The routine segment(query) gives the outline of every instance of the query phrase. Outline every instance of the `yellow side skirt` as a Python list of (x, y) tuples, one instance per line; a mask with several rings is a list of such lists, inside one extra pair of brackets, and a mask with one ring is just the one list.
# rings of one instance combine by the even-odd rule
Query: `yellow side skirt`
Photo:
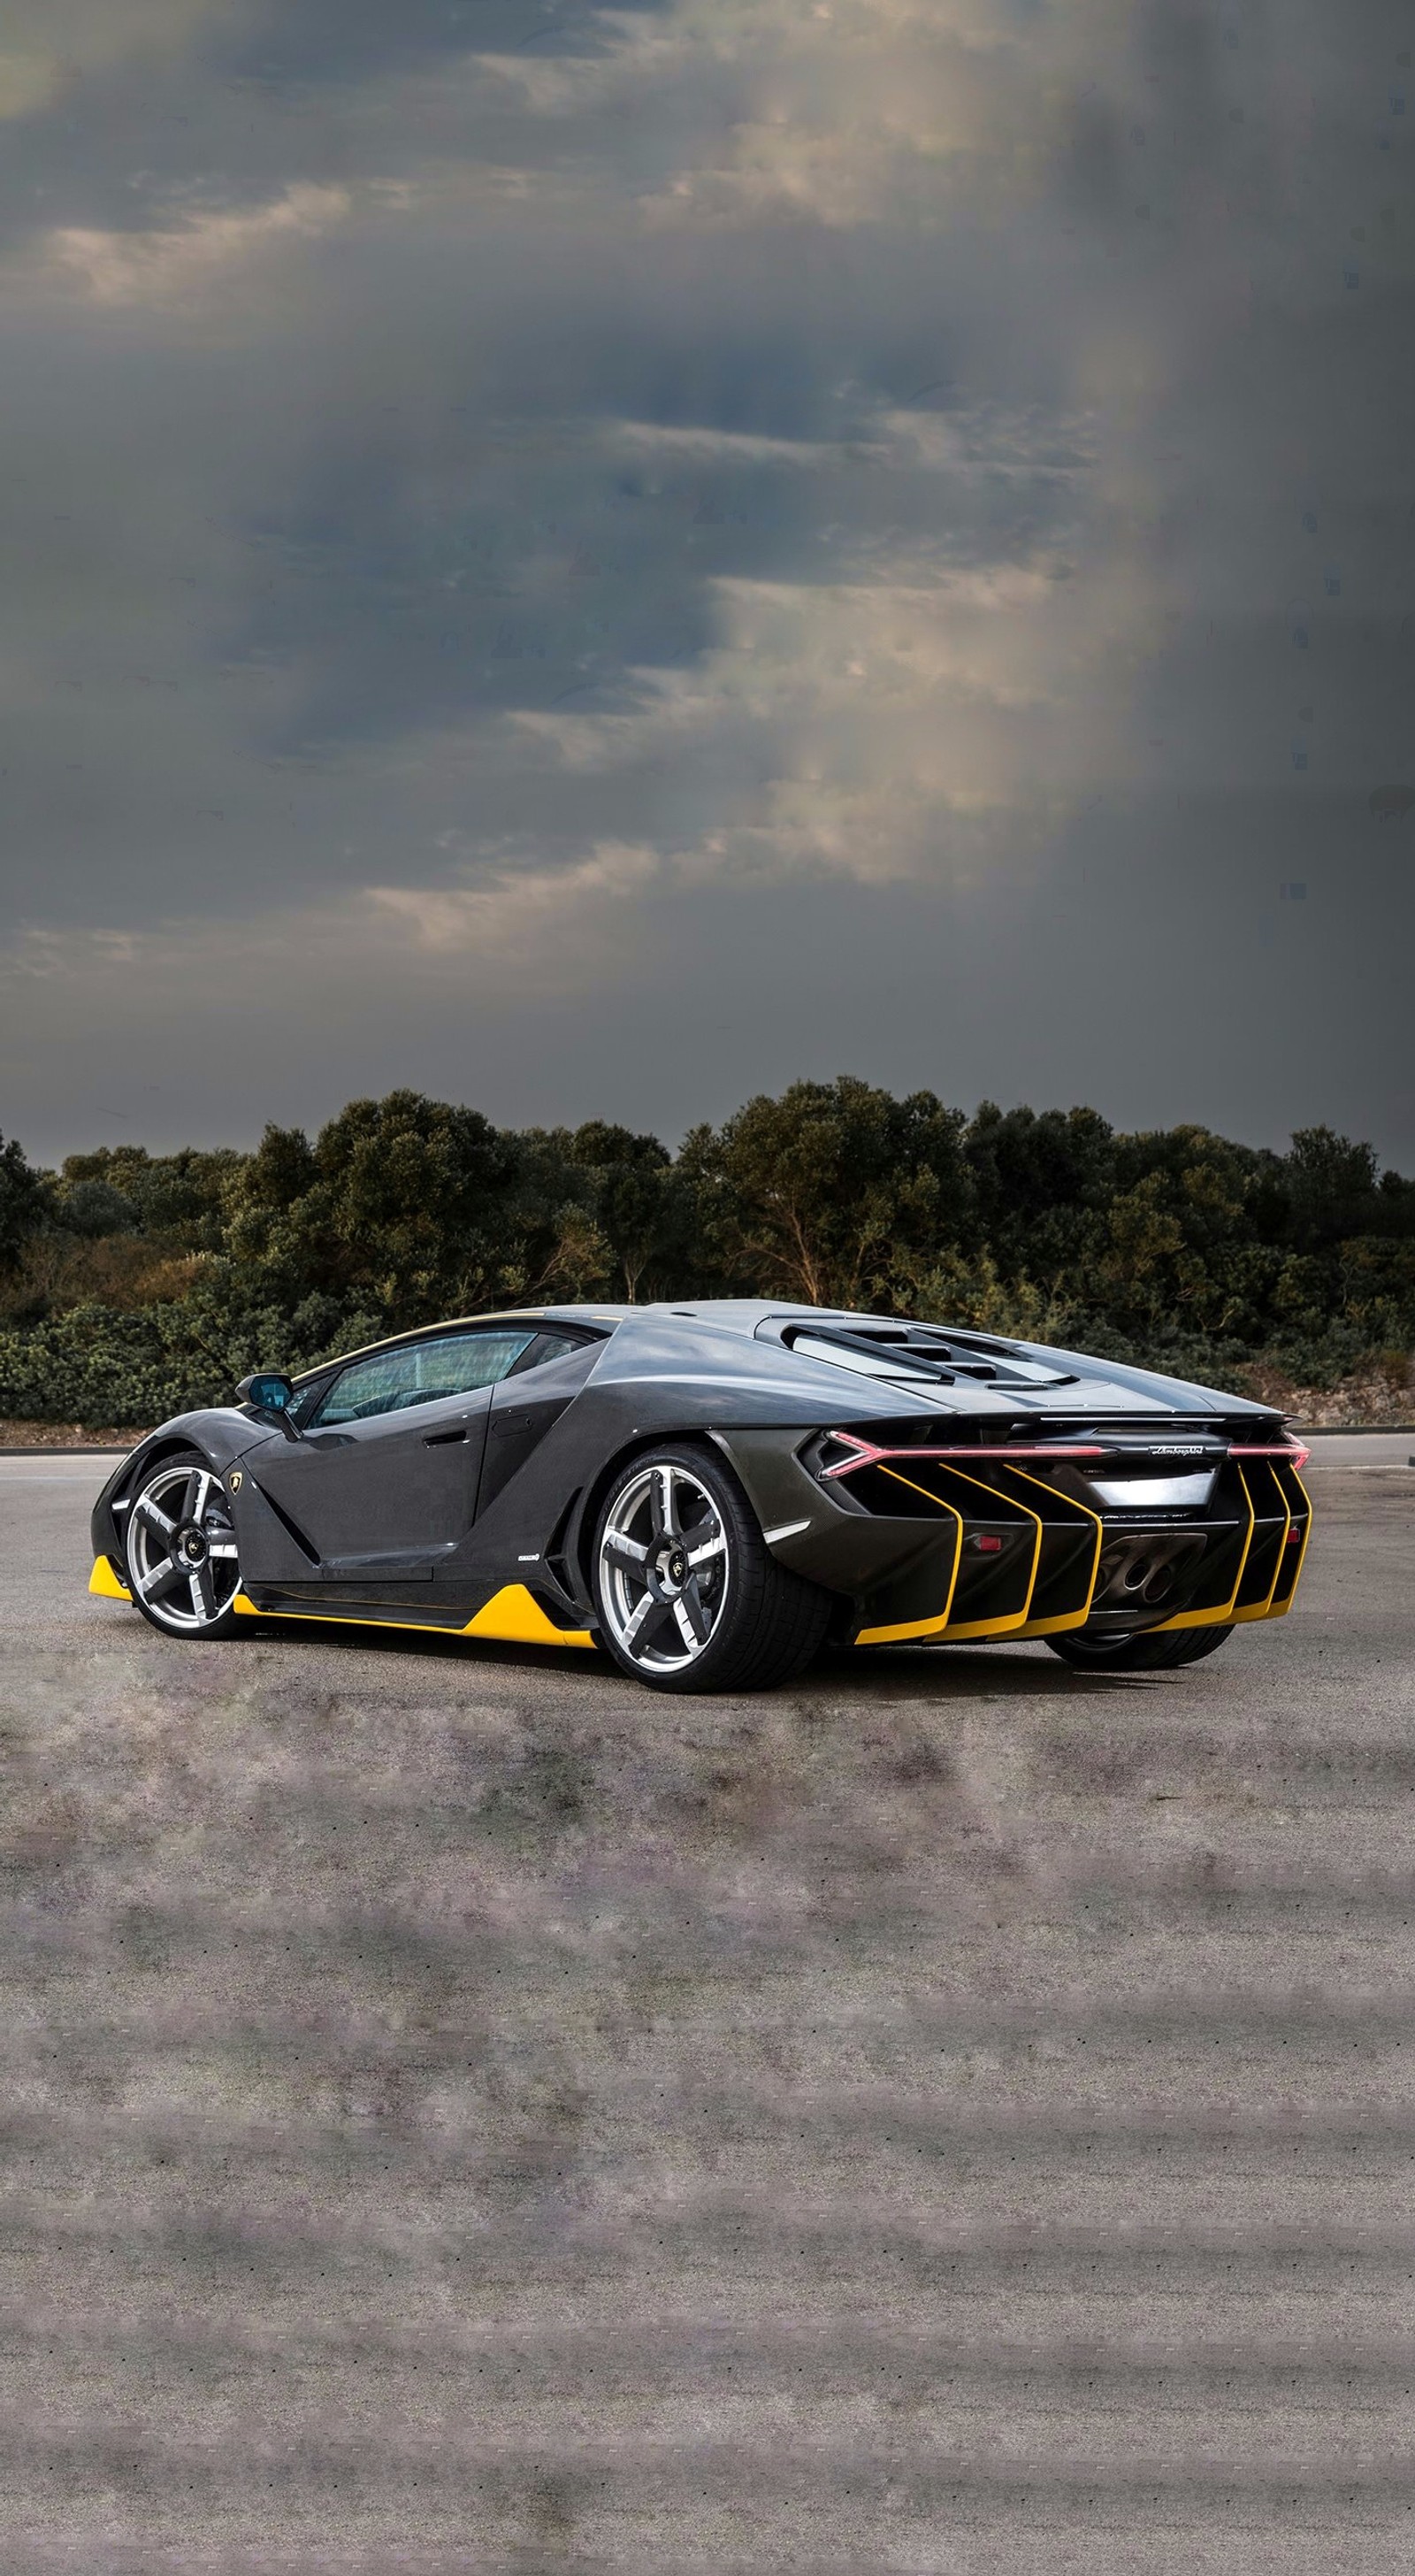
[(95, 1560), (88, 1586), (89, 1593), (96, 1596), (131, 1603), (132, 1597), (131, 1592), (119, 1579), (106, 1556), (99, 1556)]
[[(506, 1642), (592, 1649), (595, 1640), (589, 1631), (568, 1631), (556, 1627), (522, 1583), (502, 1587), (460, 1631), (432, 1623), (373, 1616), (358, 1621), (312, 1610), (262, 1611), (241, 1591), (231, 1605), (235, 1612), (248, 1617), (310, 1619), (343, 1626), (366, 1625), (442, 1635), (461, 1635)], [(90, 1594), (131, 1603), (132, 1593), (119, 1581), (106, 1557), (96, 1558), (89, 1584)]]

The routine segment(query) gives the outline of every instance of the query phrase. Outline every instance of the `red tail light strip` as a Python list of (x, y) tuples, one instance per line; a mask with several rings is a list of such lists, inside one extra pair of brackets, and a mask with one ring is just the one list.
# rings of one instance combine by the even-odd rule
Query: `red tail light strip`
[[(867, 1465), (881, 1464), (890, 1459), (958, 1459), (985, 1463), (1019, 1458), (1033, 1463), (1082, 1458), (1108, 1458), (1120, 1465), (1132, 1456), (1140, 1460), (1148, 1454), (1141, 1449), (1133, 1452), (1108, 1448), (1101, 1444), (1030, 1444), (882, 1447), (840, 1431), (831, 1431), (828, 1438), (848, 1446), (853, 1454), (819, 1472), (823, 1480), (839, 1479)], [(1297, 1469), (1306, 1463), (1311, 1451), (1298, 1443), (1228, 1447), (1226, 1454), (1234, 1458), (1278, 1457)]]
[(820, 1471), (823, 1479), (839, 1478), (863, 1466), (897, 1458), (909, 1459), (944, 1458), (987, 1462), (1012, 1458), (1033, 1460), (1101, 1457), (1111, 1454), (1099, 1445), (1061, 1445), (1041, 1447), (1035, 1444), (986, 1446), (977, 1444), (933, 1447), (921, 1445), (887, 1449), (835, 1430), (827, 1435), (836, 1442), (848, 1443), (855, 1455)]

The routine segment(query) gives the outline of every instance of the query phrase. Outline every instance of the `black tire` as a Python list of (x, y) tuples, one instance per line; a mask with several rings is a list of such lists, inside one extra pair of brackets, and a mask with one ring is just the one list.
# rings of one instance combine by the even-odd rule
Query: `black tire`
[(1173, 1657), (1174, 1665), (1185, 1666), (1203, 1659), (1217, 1650), (1234, 1634), (1234, 1626), (1210, 1626), (1178, 1633), (1182, 1650)]
[(236, 1634), (241, 1622), (232, 1605), (241, 1588), (235, 1533), (221, 1476), (194, 1447), (168, 1452), (140, 1478), (124, 1523), (125, 1577), (135, 1606), (163, 1635), (202, 1643)]
[(616, 1478), (601, 1509), (595, 1533), (592, 1579), (602, 1638), (618, 1667), (652, 1689), (692, 1693), (762, 1690), (786, 1683), (811, 1661), (826, 1631), (831, 1595), (776, 1564), (736, 1477), (711, 1450), (685, 1442), (665, 1444), (634, 1458)]
[(1169, 1670), (1197, 1661), (1217, 1650), (1234, 1632), (1230, 1625), (1187, 1630), (1127, 1632), (1116, 1636), (1092, 1635), (1083, 1630), (1059, 1635), (1046, 1641), (1056, 1655), (1074, 1668), (1088, 1672)]

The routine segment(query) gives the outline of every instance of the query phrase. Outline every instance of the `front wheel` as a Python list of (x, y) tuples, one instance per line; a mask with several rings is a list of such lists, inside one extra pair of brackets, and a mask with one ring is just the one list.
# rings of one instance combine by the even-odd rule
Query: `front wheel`
[(231, 1635), (241, 1624), (233, 1606), (241, 1584), (237, 1544), (222, 1481), (194, 1449), (168, 1454), (139, 1484), (127, 1517), (125, 1547), (128, 1582), (135, 1606), (164, 1634), (203, 1640)]
[(1220, 1648), (1234, 1634), (1231, 1624), (1185, 1630), (1128, 1632), (1117, 1636), (1089, 1635), (1083, 1631), (1062, 1634), (1046, 1641), (1055, 1654), (1074, 1668), (1093, 1672), (1173, 1669), (1199, 1660)]
[(613, 1484), (599, 1517), (594, 1553), (594, 1591), (604, 1642), (621, 1669), (653, 1688), (681, 1693), (777, 1687), (801, 1671), (819, 1647), (829, 1618), (830, 1595), (775, 1563), (736, 1479), (710, 1455), (686, 1444), (660, 1448), (631, 1462)]

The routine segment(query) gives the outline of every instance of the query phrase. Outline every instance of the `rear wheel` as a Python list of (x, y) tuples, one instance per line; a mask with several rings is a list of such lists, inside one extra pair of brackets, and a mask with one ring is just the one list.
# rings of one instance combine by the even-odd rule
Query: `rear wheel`
[(1062, 1634), (1046, 1641), (1057, 1656), (1078, 1670), (1099, 1672), (1173, 1669), (1200, 1660), (1220, 1648), (1234, 1632), (1232, 1626), (1213, 1626), (1188, 1630), (1127, 1632), (1117, 1636), (1089, 1635), (1084, 1631)]
[(152, 1623), (168, 1635), (206, 1640), (235, 1633), (240, 1621), (232, 1606), (241, 1584), (237, 1544), (222, 1481), (196, 1451), (170, 1453), (141, 1481), (126, 1519), (125, 1548), (128, 1581), (134, 1603)]
[(806, 1666), (826, 1632), (831, 1596), (775, 1563), (737, 1481), (710, 1455), (686, 1444), (660, 1448), (631, 1462), (612, 1487), (600, 1515), (594, 1550), (594, 1592), (604, 1641), (619, 1667), (656, 1690), (691, 1692), (762, 1689), (784, 1683)]
[(1233, 1626), (1215, 1626), (1179, 1632), (1182, 1649), (1173, 1659), (1175, 1665), (1186, 1665), (1201, 1660), (1221, 1647), (1234, 1633)]

